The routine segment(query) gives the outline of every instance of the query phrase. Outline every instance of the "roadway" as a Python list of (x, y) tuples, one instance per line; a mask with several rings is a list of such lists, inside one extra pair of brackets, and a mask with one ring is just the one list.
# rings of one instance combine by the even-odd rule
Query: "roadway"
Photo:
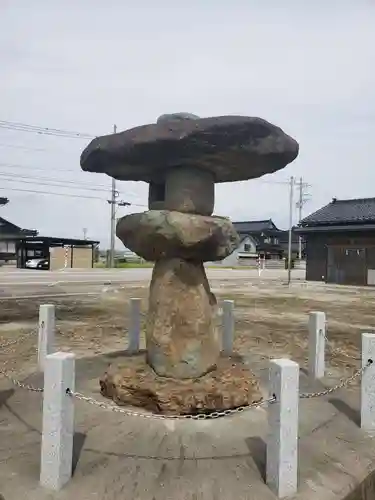
[[(152, 268), (104, 269), (69, 269), (58, 271), (50, 271), (28, 270), (3, 267), (0, 271), (0, 299), (36, 296), (34, 297), (97, 294), (111, 287), (130, 286), (146, 286), (151, 279)], [(251, 269), (229, 269), (207, 268), (207, 274), (209, 280), (215, 288), (221, 283), (230, 281), (244, 284), (259, 279), (258, 271)], [(274, 269), (264, 269), (261, 274), (260, 280), (285, 280), (287, 276), (286, 270)], [(304, 279), (304, 270), (293, 270), (293, 279)]]

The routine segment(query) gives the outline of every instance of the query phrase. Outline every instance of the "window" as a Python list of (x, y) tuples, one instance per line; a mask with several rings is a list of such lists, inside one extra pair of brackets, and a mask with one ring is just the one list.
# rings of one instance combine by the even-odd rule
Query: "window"
[(277, 244), (278, 246), (279, 242), (278, 238), (274, 238), (274, 239), (273, 241), (276, 246)]
[(267, 237), (264, 239), (264, 243), (270, 244), (271, 242), (271, 238)]
[(249, 244), (244, 244), (244, 252), (250, 252), (251, 250), (251, 245)]

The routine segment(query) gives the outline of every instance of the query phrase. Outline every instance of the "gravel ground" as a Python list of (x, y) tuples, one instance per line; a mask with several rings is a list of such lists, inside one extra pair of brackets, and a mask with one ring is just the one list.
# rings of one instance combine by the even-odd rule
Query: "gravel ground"
[[(253, 351), (265, 357), (289, 357), (306, 366), (307, 356), (307, 321), (309, 311), (318, 310), (326, 312), (328, 321), (328, 331), (327, 362), (333, 376), (344, 375), (359, 365), (360, 336), (362, 332), (375, 330), (375, 320), (373, 312), (375, 304), (375, 290), (368, 288), (330, 286), (322, 284), (296, 283), (289, 287), (279, 281), (267, 280), (263, 282), (255, 279), (244, 283), (230, 280), (213, 289), (219, 301), (226, 298), (234, 300), (236, 321), (235, 349), (242, 353)], [(130, 297), (141, 297), (143, 313), (147, 310), (147, 285), (140, 282), (139, 287), (108, 287), (105, 292), (97, 296), (52, 299), (47, 302), (56, 304), (57, 345), (59, 350), (74, 351), (78, 357), (125, 348), (127, 340), (128, 304)], [(38, 299), (21, 300), (3, 300), (0, 311), (0, 344), (29, 332), (36, 331), (39, 303)], [(6, 362), (8, 367), (14, 369), (20, 374), (25, 374), (35, 369), (36, 353), (36, 335), (32, 335), (0, 353), (0, 362)]]

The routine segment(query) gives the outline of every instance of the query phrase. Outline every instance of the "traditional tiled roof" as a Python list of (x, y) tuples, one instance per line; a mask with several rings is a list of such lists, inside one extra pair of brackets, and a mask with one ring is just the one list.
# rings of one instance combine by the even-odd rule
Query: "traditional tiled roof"
[(269, 220), (249, 221), (233, 222), (233, 225), (238, 233), (258, 233), (263, 231), (278, 230), (277, 228), (271, 219), (267, 219)]
[(11, 234), (15, 234), (20, 235), (20, 234), (29, 235), (36, 235), (37, 231), (36, 230), (24, 229), (10, 222), (6, 219), (0, 217), (0, 236), (2, 233), (7, 235)]
[(375, 198), (363, 198), (361, 199), (351, 199), (341, 200), (333, 199), (331, 203), (330, 203), (303, 219), (300, 224), (302, 227), (311, 226), (315, 226), (349, 224), (358, 224), (375, 223)]

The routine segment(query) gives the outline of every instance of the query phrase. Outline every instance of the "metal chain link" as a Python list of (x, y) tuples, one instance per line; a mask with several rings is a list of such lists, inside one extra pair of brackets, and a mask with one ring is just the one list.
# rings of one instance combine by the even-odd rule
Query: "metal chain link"
[(235, 414), (241, 413), (247, 410), (260, 407), (264, 405), (272, 403), (276, 401), (275, 396), (268, 399), (231, 409), (227, 409), (219, 411), (213, 411), (209, 413), (178, 415), (169, 415), (153, 414), (141, 413), (130, 410), (127, 410), (118, 406), (98, 401), (93, 398), (85, 396), (78, 392), (74, 392), (68, 389), (67, 394), (72, 397), (90, 404), (116, 413), (120, 413), (129, 416), (135, 416), (148, 419), (175, 420), (208, 420), (217, 419), (223, 417), (231, 416)]
[[(82, 401), (86, 402), (94, 406), (117, 413), (149, 419), (174, 420), (211, 420), (234, 415), (254, 408), (258, 408), (265, 405), (275, 403), (277, 400), (275, 396), (264, 400), (235, 408), (218, 411), (213, 411), (209, 413), (178, 415), (165, 415), (141, 413), (124, 409), (118, 406), (99, 401), (91, 397), (86, 396), (81, 393), (72, 391), (67, 388), (66, 394), (70, 396)], [(359, 369), (351, 376), (335, 386), (319, 392), (303, 393), (298, 396), (302, 399), (309, 399), (330, 394), (348, 385), (361, 375), (374, 362), (370, 359), (365, 366)]]
[(316, 397), (325, 396), (347, 386), (362, 375), (368, 367), (372, 364), (373, 360), (368, 360), (367, 364), (363, 367), (357, 370), (348, 378), (341, 381), (336, 385), (330, 388), (318, 392), (304, 393), (300, 394), (300, 399), (311, 399)]
[(29, 384), (25, 384), (16, 379), (8, 372), (2, 369), (0, 369), (0, 374), (1, 374), (10, 381), (16, 386), (23, 389), (33, 392), (43, 393), (45, 389), (35, 387)]
[[(239, 407), (206, 413), (179, 415), (166, 415), (142, 413), (129, 410), (110, 404), (98, 401), (91, 397), (86, 396), (78, 392), (74, 392), (67, 388), (66, 394), (70, 396), (100, 408), (117, 413), (149, 419), (174, 420), (211, 420), (234, 415), (252, 409), (277, 402), (275, 396), (258, 402), (254, 402), (248, 405), (239, 406)], [(332, 387), (318, 392), (302, 393), (298, 396), (302, 399), (310, 399), (327, 395), (347, 386), (362, 375), (365, 371), (373, 362), (370, 358), (365, 366), (357, 370), (348, 378), (339, 382), (338, 384)], [(17, 387), (34, 392), (43, 393), (45, 389), (35, 387), (29, 384), (22, 383), (5, 370), (0, 368), (0, 373), (9, 380)], [(35, 329), (26, 334), (22, 335), (16, 339), (0, 345), (0, 349), (4, 349), (18, 343), (35, 334)]]
[[(12, 384), (18, 387), (32, 392), (36, 392), (41, 393), (44, 391), (43, 388), (37, 388), (29, 384), (25, 384), (21, 382), (15, 378), (7, 371), (0, 367), (0, 374), (1, 374), (10, 381), (12, 382)], [(24, 340), (35, 334), (37, 330), (35, 329), (25, 334), (20, 336), (16, 339), (0, 345), (0, 350), (4, 349), (13, 345), (17, 344), (23, 340)], [(7, 362), (3, 365), (6, 366)]]
[(18, 337), (17, 339), (10, 341), (7, 342), (3, 344), (0, 344), (0, 350), (4, 349), (10, 346), (17, 344), (22, 341), (35, 334), (37, 330), (31, 330), (31, 331)]

